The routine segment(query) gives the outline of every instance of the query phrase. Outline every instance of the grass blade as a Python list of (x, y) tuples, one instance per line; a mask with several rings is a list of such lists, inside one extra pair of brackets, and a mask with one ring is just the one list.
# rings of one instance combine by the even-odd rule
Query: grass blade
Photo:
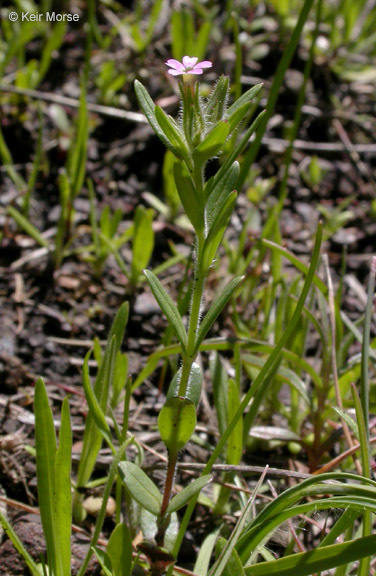
[(2, 527), (11, 541), (14, 547), (24, 560), (32, 576), (41, 576), (41, 573), (38, 567), (25, 548), (10, 524), (7, 519), (0, 510), (0, 523)]
[(35, 414), (35, 431), (38, 496), (43, 530), (46, 542), (49, 572), (55, 576), (58, 576), (56, 558), (57, 545), (56, 536), (56, 525), (54, 495), (55, 491), (55, 474), (56, 442), (55, 431), (52, 413), (49, 404), (44, 382), (40, 377), (35, 386), (34, 410)]
[(246, 576), (290, 576), (308, 576), (315, 573), (333, 568), (341, 565), (350, 563), (370, 555), (376, 546), (376, 535), (366, 537), (340, 544), (319, 548), (306, 552), (296, 554), (271, 562), (267, 562), (245, 568), (245, 572)]
[(57, 561), (60, 566), (60, 573), (66, 576), (70, 576), (71, 572), (71, 536), (72, 514), (71, 477), (71, 461), (72, 435), (68, 401), (66, 397), (63, 402), (61, 416), (61, 423), (59, 437), (59, 446), (56, 453), (55, 466), (55, 526), (58, 534), (57, 549)]

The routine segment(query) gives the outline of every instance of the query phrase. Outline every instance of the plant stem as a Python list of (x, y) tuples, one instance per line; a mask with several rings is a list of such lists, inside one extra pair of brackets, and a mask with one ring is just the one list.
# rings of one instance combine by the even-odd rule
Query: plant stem
[(176, 467), (177, 461), (177, 453), (173, 453), (169, 452), (168, 456), (169, 458), (167, 472), (165, 481), (163, 497), (160, 511), (158, 521), (158, 530), (155, 539), (158, 546), (164, 546), (165, 533), (168, 526), (168, 518), (166, 518), (166, 513), (169, 503), (173, 486)]
[(188, 382), (192, 365), (196, 357), (195, 350), (196, 337), (200, 321), (200, 313), (206, 276), (206, 271), (202, 269), (201, 262), (201, 256), (205, 239), (204, 234), (196, 237), (196, 244), (197, 248), (195, 261), (194, 278), (193, 284), (191, 305), (190, 310), (186, 353), (182, 359), (182, 373), (179, 385), (179, 396), (185, 396)]

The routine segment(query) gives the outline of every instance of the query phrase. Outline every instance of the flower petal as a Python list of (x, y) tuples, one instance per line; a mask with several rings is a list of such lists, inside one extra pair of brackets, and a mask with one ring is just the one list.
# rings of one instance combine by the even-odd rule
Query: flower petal
[(184, 69), (180, 71), (180, 70), (169, 69), (168, 72), (170, 74), (174, 76), (185, 74), (185, 73)]
[(208, 61), (203, 61), (198, 63), (193, 67), (196, 68), (209, 68), (213, 66), (212, 62)]
[(165, 62), (166, 65), (176, 70), (184, 71), (184, 67), (182, 63), (177, 60), (173, 59), (169, 59), (169, 60)]
[(186, 74), (203, 74), (203, 70), (200, 68), (196, 68), (196, 67), (191, 70), (187, 71)]
[(189, 68), (193, 68), (197, 62), (199, 58), (195, 57), (184, 56), (183, 59), (183, 64), (186, 69)]

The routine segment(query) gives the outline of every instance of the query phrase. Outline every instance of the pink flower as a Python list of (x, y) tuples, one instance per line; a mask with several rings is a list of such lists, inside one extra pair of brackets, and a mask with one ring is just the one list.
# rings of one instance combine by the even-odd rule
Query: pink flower
[(202, 74), (204, 69), (212, 67), (212, 62), (208, 61), (197, 62), (199, 58), (195, 57), (184, 56), (182, 63), (177, 60), (173, 59), (169, 59), (166, 63), (171, 69), (167, 72), (174, 76), (185, 74)]

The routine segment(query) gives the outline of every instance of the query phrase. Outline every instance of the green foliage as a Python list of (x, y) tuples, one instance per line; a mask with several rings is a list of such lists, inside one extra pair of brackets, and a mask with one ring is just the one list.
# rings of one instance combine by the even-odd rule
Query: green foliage
[(133, 498), (142, 506), (147, 510), (156, 516), (159, 514), (162, 498), (160, 491), (154, 483), (136, 464), (127, 461), (119, 464), (119, 471), (123, 482)]
[[(102, 444), (102, 438), (105, 437), (108, 443), (112, 446), (111, 435), (106, 419), (107, 411), (111, 397), (111, 390), (113, 386), (117, 354), (119, 352), (128, 318), (128, 303), (126, 302), (120, 308), (113, 322), (103, 357), (100, 358), (97, 375), (92, 390), (87, 368), (88, 356), (83, 370), (83, 382), (86, 396), (91, 408), (86, 419), (82, 450), (77, 475), (77, 488), (84, 487), (88, 481), (94, 468), (98, 453)], [(82, 505), (82, 498), (79, 491), (75, 491), (73, 503), (73, 514), (76, 521), (81, 521), (85, 514)]]
[(96, 84), (100, 91), (100, 99), (103, 104), (112, 105), (116, 102), (116, 93), (122, 89), (127, 81), (127, 76), (123, 73), (119, 74), (114, 61), (110, 60), (102, 63), (98, 76), (96, 80)]
[(199, 477), (172, 498), (168, 506), (167, 514), (171, 514), (175, 512), (185, 506), (193, 496), (197, 494), (207, 485), (212, 481), (212, 477), (209, 475)]
[(184, 8), (180, 10), (176, 10), (172, 13), (171, 22), (172, 50), (172, 54), (175, 59), (181, 61), (184, 55), (195, 54), (200, 61), (204, 56), (206, 52), (208, 44), (210, 32), (212, 27), (212, 22), (210, 19), (202, 21), (202, 24), (196, 32), (195, 27), (195, 18), (193, 12)]
[(196, 425), (196, 409), (193, 403), (186, 398), (180, 397), (172, 397), (166, 401), (160, 412), (158, 419), (158, 426), (161, 437), (166, 447), (170, 454), (177, 454), (187, 444), (193, 433)]
[(36, 425), (36, 453), (38, 494), (43, 530), (46, 541), (48, 570), (52, 576), (69, 576), (71, 571), (70, 561), (71, 557), (71, 545), (70, 541), (72, 516), (71, 509), (71, 491), (70, 480), (72, 439), (68, 403), (66, 398), (63, 403), (58, 448), (57, 447), (52, 413), (48, 403), (48, 399), (43, 379), (38, 379), (35, 390), (35, 402), (34, 406)]

